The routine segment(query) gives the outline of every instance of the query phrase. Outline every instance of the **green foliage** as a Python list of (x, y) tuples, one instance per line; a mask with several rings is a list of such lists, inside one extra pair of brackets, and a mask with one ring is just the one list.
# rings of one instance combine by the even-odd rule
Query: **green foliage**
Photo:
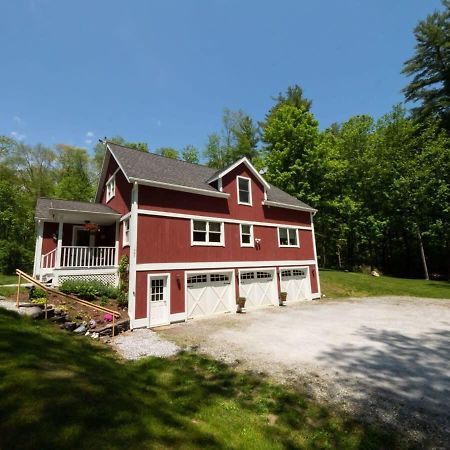
[(178, 159), (178, 151), (175, 149), (171, 147), (162, 147), (155, 150), (155, 153), (168, 158), (174, 159)]
[(43, 298), (47, 298), (47, 292), (43, 289), (38, 287), (33, 289), (30, 292), (30, 299), (36, 299)]
[(187, 145), (182, 149), (181, 154), (183, 160), (190, 163), (199, 164), (199, 155), (198, 150), (193, 146), (191, 145)]
[(31, 301), (32, 303), (40, 305), (46, 304), (48, 300), (47, 299), (46, 297), (36, 297), (38, 298), (33, 298)]
[(60, 291), (65, 293), (72, 294), (82, 299), (89, 300), (93, 300), (98, 297), (117, 298), (118, 293), (117, 289), (109, 285), (99, 281), (91, 280), (65, 280), (59, 287)]
[(140, 361), (126, 362), (119, 358), (107, 347), (85, 339), (76, 339), (48, 323), (27, 320), (11, 312), (0, 309), (0, 404), (2, 448), (75, 449), (115, 448), (150, 449), (180, 448), (249, 449), (337, 448), (350, 450), (384, 448), (401, 448), (401, 434), (397, 431), (383, 430), (356, 420), (317, 402), (297, 389), (272, 383), (260, 376), (234, 370), (226, 365), (198, 355), (185, 353), (172, 358), (145, 358)]
[(441, 118), (446, 129), (450, 134), (450, 22), (450, 1), (442, 0), (443, 11), (436, 11), (418, 24), (414, 31), (416, 42), (415, 55), (404, 63), (403, 73), (413, 78), (404, 90), (405, 96), (408, 101), (420, 103), (413, 110), (414, 115), (422, 121), (431, 116), (437, 116)]
[(129, 277), (129, 260), (127, 256), (128, 255), (124, 255), (120, 258), (118, 270), (119, 276), (119, 285), (117, 291), (117, 298), (119, 306), (123, 308), (128, 306), (128, 299)]

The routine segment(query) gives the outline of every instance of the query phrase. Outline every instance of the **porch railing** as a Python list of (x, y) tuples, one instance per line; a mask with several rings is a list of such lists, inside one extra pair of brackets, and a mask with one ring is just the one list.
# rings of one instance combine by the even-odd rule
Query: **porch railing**
[[(115, 247), (99, 247), (77, 246), (61, 246), (61, 253), (60, 268), (80, 268), (103, 267), (111, 267), (115, 265)], [(56, 249), (42, 256), (41, 264), (41, 268), (52, 268), (56, 267)]]

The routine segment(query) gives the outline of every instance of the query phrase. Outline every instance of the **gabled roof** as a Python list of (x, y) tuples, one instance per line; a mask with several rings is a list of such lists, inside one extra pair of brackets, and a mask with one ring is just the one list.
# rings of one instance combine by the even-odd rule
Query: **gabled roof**
[(122, 215), (105, 204), (98, 203), (82, 202), (78, 201), (44, 198), (39, 198), (36, 205), (35, 216), (36, 219), (53, 220), (53, 212), (81, 212), (93, 214), (108, 215), (120, 217)]
[(241, 164), (245, 164), (247, 167), (266, 189), (270, 189), (271, 187), (265, 180), (261, 175), (250, 162), (245, 156), (237, 161), (222, 169), (217, 172), (206, 182), (211, 183), (219, 179), (224, 177), (225, 175), (233, 170)]
[(105, 155), (102, 172), (99, 182), (96, 201), (100, 201), (101, 191), (105, 183), (106, 171), (109, 161), (109, 153), (116, 161), (128, 182), (141, 184), (217, 197), (228, 198), (229, 194), (221, 192), (210, 184), (227, 173), (243, 162), (266, 188), (267, 200), (263, 203), (268, 206), (291, 208), (314, 212), (314, 209), (292, 196), (266, 182), (261, 175), (245, 157), (225, 168), (218, 171), (209, 167), (166, 157), (152, 153), (143, 152), (116, 144), (107, 141), (107, 151)]

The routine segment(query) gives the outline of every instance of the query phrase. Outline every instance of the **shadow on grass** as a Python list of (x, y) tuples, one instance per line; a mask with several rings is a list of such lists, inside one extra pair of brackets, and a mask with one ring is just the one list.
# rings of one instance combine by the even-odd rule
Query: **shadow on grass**
[[(339, 386), (351, 387), (350, 392), (358, 392), (357, 397), (351, 399), (357, 406), (362, 416), (369, 412), (373, 414), (372, 418), (379, 423), (385, 422), (402, 431), (414, 433), (418, 431), (424, 436), (418, 439), (422, 448), (435, 446), (445, 448), (450, 439), (450, 328), (450, 324), (442, 321), (439, 328), (413, 337), (392, 330), (379, 330), (368, 327), (362, 327), (358, 330), (359, 344), (348, 344), (336, 347), (320, 356), (341, 374), (338, 378)], [(375, 401), (378, 408), (368, 408)]]
[(0, 439), (0, 449), (69, 449), (232, 448), (278, 448), (283, 449), (306, 448), (391, 448), (396, 445), (396, 438), (333, 413), (296, 392), (267, 382), (250, 374), (240, 374), (217, 362), (192, 354), (184, 354), (168, 360), (148, 358), (136, 363), (121, 362), (110, 350), (81, 337), (75, 338), (47, 323), (35, 323), (0, 308)]

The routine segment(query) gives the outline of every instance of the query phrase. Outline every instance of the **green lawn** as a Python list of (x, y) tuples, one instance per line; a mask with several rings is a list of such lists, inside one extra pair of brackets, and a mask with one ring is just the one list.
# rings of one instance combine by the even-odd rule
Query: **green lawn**
[(112, 351), (83, 337), (73, 337), (48, 323), (28, 321), (0, 308), (0, 423), (1, 449), (168, 449), (172, 448), (251, 449), (339, 448), (346, 449), (401, 448), (400, 435), (376, 429), (321, 406), (295, 390), (274, 384), (258, 376), (240, 373), (218, 362), (188, 353), (169, 359), (148, 358), (134, 363), (120, 361)]
[(18, 276), (16, 275), (10, 275), (0, 274), (0, 285), (15, 284), (18, 282)]
[(328, 270), (320, 270), (321, 291), (329, 298), (348, 297), (357, 297), (387, 295), (398, 295), (435, 298), (450, 298), (450, 282), (445, 282), (431, 281), (412, 279), (397, 278), (386, 276), (374, 277), (366, 274), (347, 272)]

